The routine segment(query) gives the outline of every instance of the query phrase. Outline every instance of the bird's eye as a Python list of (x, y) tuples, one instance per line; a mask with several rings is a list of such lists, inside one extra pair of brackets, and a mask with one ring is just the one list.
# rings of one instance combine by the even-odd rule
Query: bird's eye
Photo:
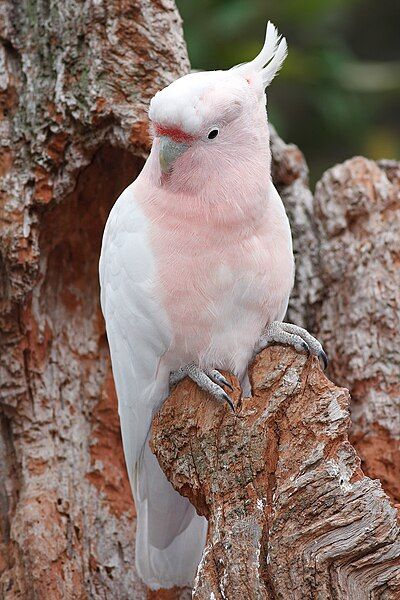
[(212, 128), (208, 134), (208, 139), (212, 139), (216, 138), (219, 133), (219, 129), (217, 128)]

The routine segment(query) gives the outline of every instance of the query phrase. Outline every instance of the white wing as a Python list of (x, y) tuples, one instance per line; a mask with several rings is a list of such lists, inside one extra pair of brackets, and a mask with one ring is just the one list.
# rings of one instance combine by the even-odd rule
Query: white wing
[(134, 466), (138, 460), (148, 432), (153, 410), (164, 398), (168, 391), (168, 375), (159, 369), (161, 358), (170, 345), (171, 335), (168, 320), (158, 299), (155, 288), (155, 266), (149, 242), (149, 223), (134, 198), (134, 183), (121, 194), (111, 212), (104, 233), (100, 264), (101, 304), (106, 323), (107, 332), (118, 399), (127, 469), (131, 480), (134, 473)]
[(101, 303), (105, 319), (119, 406), (119, 411), (125, 457), (138, 515), (138, 526), (136, 538), (136, 564), (140, 577), (152, 588), (191, 584), (204, 545), (206, 528), (206, 520), (198, 516), (189, 501), (178, 494), (166, 479), (148, 445), (147, 438), (153, 414), (168, 394), (169, 373), (160, 361), (171, 343), (171, 332), (167, 317), (157, 296), (155, 264), (149, 241), (149, 222), (134, 199), (134, 183), (122, 193), (111, 211), (104, 234), (100, 263)]

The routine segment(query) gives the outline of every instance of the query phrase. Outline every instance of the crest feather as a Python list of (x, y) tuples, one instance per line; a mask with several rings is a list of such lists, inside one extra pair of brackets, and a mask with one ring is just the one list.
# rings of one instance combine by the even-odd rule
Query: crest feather
[(237, 68), (244, 73), (256, 71), (261, 73), (263, 84), (265, 88), (269, 85), (280, 69), (287, 55), (287, 45), (286, 40), (283, 36), (279, 35), (276, 27), (268, 20), (266, 31), (265, 39), (263, 47), (260, 53), (251, 61), (238, 66)]

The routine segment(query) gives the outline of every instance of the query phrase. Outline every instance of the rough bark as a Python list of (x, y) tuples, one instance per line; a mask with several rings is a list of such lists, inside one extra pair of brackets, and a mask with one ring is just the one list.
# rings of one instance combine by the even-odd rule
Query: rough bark
[(352, 396), (351, 411), (353, 425), (351, 438), (362, 460), (362, 467), (369, 476), (379, 478), (386, 491), (396, 502), (400, 502), (400, 265), (400, 165), (393, 161), (374, 162), (360, 157), (356, 157), (327, 171), (316, 187), (314, 209), (312, 216), (318, 252), (310, 253), (306, 258), (306, 265), (313, 264), (306, 309), (307, 319), (306, 325), (323, 341), (330, 360), (329, 374), (336, 383), (348, 387)]
[(285, 143), (271, 130), (272, 165), (274, 181), (282, 197), (291, 222), (296, 262), (296, 280), (286, 319), (305, 327), (322, 340), (330, 360), (328, 373), (334, 382), (350, 389), (352, 426), (350, 437), (360, 455), (364, 471), (371, 477), (380, 479), (385, 490), (395, 502), (400, 503), (400, 280), (399, 257), (400, 223), (400, 164), (394, 161), (371, 161), (361, 157), (354, 158), (327, 171), (317, 185), (314, 200), (308, 186), (308, 170), (303, 156), (296, 146)]
[(347, 437), (349, 422), (347, 390), (336, 387), (325, 376), (315, 358), (308, 358), (290, 349), (275, 347), (266, 350), (256, 358), (250, 372), (254, 397), (239, 402), (238, 382), (234, 380), (237, 414), (230, 413), (225, 405), (219, 405), (187, 380), (175, 388), (153, 422), (153, 448), (162, 467), (175, 488), (189, 499), (209, 521), (207, 543), (192, 596), (197, 600), (234, 598), (257, 599), (302, 599), (306, 598), (356, 600), (372, 598), (396, 599), (400, 593), (400, 535), (396, 512), (378, 482), (363, 475), (358, 458)]
[(0, 444), (0, 597), (8, 599), (102, 598), (145, 598), (147, 593), (134, 570), (135, 513), (123, 460), (116, 403), (102, 318), (99, 311), (97, 267), (102, 230), (110, 208), (121, 190), (136, 177), (148, 147), (147, 102), (157, 90), (189, 69), (179, 17), (171, 0), (98, 1), (76, 2), (3, 0), (0, 7), (0, 237), (1, 328), (0, 389), (1, 413)]
[(317, 238), (315, 228), (313, 210), (313, 196), (310, 190), (308, 180), (308, 168), (302, 153), (296, 145), (285, 143), (277, 134), (274, 127), (270, 125), (270, 135), (272, 158), (272, 175), (274, 184), (277, 188), (285, 206), (291, 225), (296, 266), (295, 284), (291, 296), (286, 320), (304, 327), (308, 325), (308, 312), (310, 305), (314, 303), (319, 289), (319, 280), (316, 273)]

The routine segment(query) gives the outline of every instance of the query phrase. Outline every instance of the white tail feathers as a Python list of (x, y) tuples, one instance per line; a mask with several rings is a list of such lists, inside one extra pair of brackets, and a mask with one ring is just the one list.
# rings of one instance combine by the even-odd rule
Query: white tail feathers
[(136, 551), (136, 566), (138, 574), (150, 589), (193, 586), (196, 570), (201, 558), (205, 543), (207, 528), (207, 522), (205, 518), (198, 515), (195, 509), (188, 500), (175, 491), (161, 469), (155, 456), (151, 451), (147, 440), (132, 483), (137, 513)]
[(267, 24), (265, 39), (263, 47), (260, 53), (250, 62), (237, 66), (244, 73), (252, 71), (257, 71), (261, 73), (263, 84), (265, 88), (269, 85), (280, 69), (287, 55), (287, 44), (285, 38), (278, 34), (277, 28), (269, 21)]

